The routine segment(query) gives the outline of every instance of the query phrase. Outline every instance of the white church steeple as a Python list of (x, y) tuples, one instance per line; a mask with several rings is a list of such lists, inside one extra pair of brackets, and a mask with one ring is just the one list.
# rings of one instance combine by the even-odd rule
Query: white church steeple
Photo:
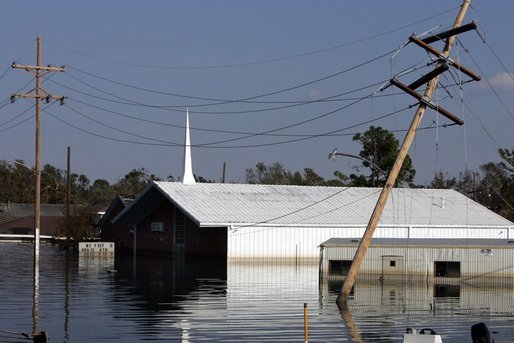
[(183, 166), (182, 183), (185, 184), (195, 184), (196, 182), (193, 174), (192, 167), (191, 146), (190, 142), (189, 121), (189, 114), (187, 108), (186, 117), (185, 131), (184, 152)]

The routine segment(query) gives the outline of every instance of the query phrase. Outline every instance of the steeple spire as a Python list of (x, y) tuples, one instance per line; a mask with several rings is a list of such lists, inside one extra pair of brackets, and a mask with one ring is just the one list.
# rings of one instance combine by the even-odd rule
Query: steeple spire
[(185, 131), (184, 152), (183, 167), (182, 184), (195, 184), (196, 182), (192, 170), (192, 166), (191, 147), (190, 143), (189, 120), (189, 114), (187, 108), (186, 117)]

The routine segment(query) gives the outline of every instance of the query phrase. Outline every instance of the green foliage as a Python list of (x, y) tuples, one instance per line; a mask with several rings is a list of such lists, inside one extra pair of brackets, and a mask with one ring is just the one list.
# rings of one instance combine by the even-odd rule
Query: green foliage
[(294, 172), (288, 171), (279, 161), (269, 165), (265, 165), (262, 161), (256, 164), (255, 169), (249, 167), (246, 171), (246, 182), (250, 184), (264, 184), (287, 185), (319, 186), (326, 185), (324, 178), (320, 176), (311, 168), (304, 168), (303, 173), (298, 171)]
[(150, 174), (148, 170), (144, 168), (137, 169), (133, 169), (120, 180), (112, 186), (114, 190), (117, 194), (122, 194), (126, 196), (134, 197), (143, 190), (145, 189), (148, 184), (152, 181), (159, 181), (160, 179), (156, 176), (154, 174)]
[[(371, 174), (367, 178), (367, 182), (366, 186), (383, 186), (389, 173), (393, 166), (399, 152), (399, 143), (392, 133), (387, 130), (380, 127), (371, 126), (366, 132), (354, 135), (353, 140), (358, 142), (362, 145), (362, 149), (359, 154), (363, 159), (362, 165), (370, 170)], [(413, 167), (411, 158), (407, 155), (404, 160), (403, 165), (397, 178), (396, 184), (407, 183), (412, 183), (415, 175), (415, 170)], [(359, 176), (354, 179), (360, 183), (362, 180)], [(386, 173), (381, 173), (377, 166)]]
[(101, 179), (97, 179), (89, 189), (89, 196), (88, 203), (91, 205), (102, 205), (108, 204), (114, 199), (116, 195), (116, 191), (111, 186), (107, 180)]
[(0, 202), (19, 202), (24, 203), (33, 201), (35, 192), (34, 180), (34, 170), (28, 167), (26, 167), (23, 160), (17, 160), (14, 162), (0, 161)]
[(499, 149), (499, 155), (504, 160), (499, 163), (488, 162), (480, 166), (480, 171), (469, 171), (461, 172), (458, 177), (451, 177), (446, 173), (439, 171), (429, 185), (432, 188), (439, 188), (454, 189), (478, 202), (504, 217), (514, 222), (514, 150), (503, 149)]
[(70, 210), (69, 216), (59, 225), (58, 230), (59, 234), (63, 236), (68, 240), (78, 241), (88, 239), (95, 237), (95, 231), (93, 227), (92, 215), (94, 212), (92, 208), (88, 206), (72, 206)]

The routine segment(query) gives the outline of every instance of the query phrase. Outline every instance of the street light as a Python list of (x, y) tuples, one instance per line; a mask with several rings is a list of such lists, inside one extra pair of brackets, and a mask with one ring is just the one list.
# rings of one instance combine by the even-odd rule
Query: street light
[(358, 155), (349, 154), (345, 153), (342, 153), (337, 150), (337, 148), (334, 148), (332, 152), (328, 155), (328, 159), (334, 162), (337, 158), (337, 156), (344, 156), (359, 159), (363, 161), (368, 163), (378, 170), (381, 174), (387, 175), (387, 172), (380, 168), (378, 165), (371, 161)]

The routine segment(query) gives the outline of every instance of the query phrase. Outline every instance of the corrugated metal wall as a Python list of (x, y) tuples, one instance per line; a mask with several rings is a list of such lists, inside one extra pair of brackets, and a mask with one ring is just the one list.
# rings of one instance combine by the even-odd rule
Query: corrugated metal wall
[[(245, 227), (228, 230), (228, 258), (256, 259), (303, 259), (316, 260), (319, 256), (319, 245), (331, 238), (361, 238), (365, 230), (364, 226), (329, 228), (295, 227)], [(484, 238), (507, 239), (509, 230), (505, 228), (500, 228), (440, 227), (414, 227), (378, 227), (374, 235), (375, 238), (449, 238), (473, 239)]]
[[(410, 247), (406, 246), (392, 247), (375, 247), (371, 246), (368, 250), (360, 270), (363, 273), (369, 273), (382, 275), (382, 265), (384, 256), (402, 256), (404, 267), (400, 274), (426, 276), (434, 276), (434, 261), (460, 262), (460, 272), (461, 278), (469, 278), (487, 275), (498, 277), (514, 277), (514, 248), (483, 246), (485, 247), (468, 247), (464, 246), (452, 248), (444, 247)], [(329, 260), (352, 260), (357, 247), (326, 247), (323, 252), (322, 273), (329, 274)]]

